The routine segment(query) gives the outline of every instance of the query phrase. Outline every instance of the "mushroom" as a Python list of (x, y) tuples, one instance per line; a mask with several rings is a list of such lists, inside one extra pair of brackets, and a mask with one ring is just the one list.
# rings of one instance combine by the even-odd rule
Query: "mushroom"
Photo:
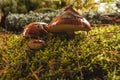
[(33, 22), (29, 24), (25, 27), (25, 28), (22, 34), (23, 36), (28, 37), (33, 37), (44, 36), (42, 35), (48, 33), (47, 30), (47, 24), (43, 22)]
[(80, 31), (78, 30), (87, 31), (91, 30), (91, 26), (87, 20), (83, 17), (76, 11), (74, 10), (72, 6), (68, 6), (70, 7), (66, 7), (63, 13), (53, 19), (48, 26), (49, 33), (50, 32), (54, 33), (59, 32), (66, 32), (69, 36), (74, 35), (74, 31)]
[(27, 44), (29, 48), (33, 50), (37, 50), (41, 48), (45, 45), (45, 41), (41, 40), (32, 39), (34, 40), (30, 40)]

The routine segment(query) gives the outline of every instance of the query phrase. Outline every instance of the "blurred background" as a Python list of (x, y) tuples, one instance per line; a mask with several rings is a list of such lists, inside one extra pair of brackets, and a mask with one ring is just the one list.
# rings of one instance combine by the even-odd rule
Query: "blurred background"
[[(85, 11), (92, 10), (90, 9), (94, 10), (98, 9), (100, 7), (104, 7), (104, 5), (107, 6), (111, 6), (111, 4), (117, 3), (115, 4), (119, 5), (118, 2), (120, 2), (119, 0), (118, 1), (116, 0), (0, 0), (0, 10), (3, 14), (4, 12), (4, 15), (8, 14), (9, 12), (16, 13), (14, 12), (21, 13), (26, 13), (30, 11), (42, 12), (47, 11), (53, 11), (57, 9), (60, 9), (66, 6), (72, 4), (70, 3), (74, 2), (74, 7), (77, 9), (79, 9), (83, 11), (83, 12)], [(105, 8), (107, 8), (106, 6)], [(110, 10), (110, 7), (109, 8)]]
[(21, 28), (22, 27), (31, 22), (36, 21), (43, 21), (49, 23), (52, 19), (53, 18), (60, 12), (62, 11), (60, 10), (64, 8), (64, 7), (69, 5), (71, 4), (75, 5), (73, 7), (82, 15), (88, 19), (91, 23), (99, 23), (99, 21), (97, 20), (90, 20), (93, 19), (93, 15), (96, 15), (96, 17), (99, 17), (101, 13), (102, 14), (115, 14), (119, 15), (120, 13), (120, 1), (118, 0), (0, 0), (0, 26), (5, 27), (7, 27), (9, 29), (14, 28), (16, 31), (16, 29), (20, 30)]

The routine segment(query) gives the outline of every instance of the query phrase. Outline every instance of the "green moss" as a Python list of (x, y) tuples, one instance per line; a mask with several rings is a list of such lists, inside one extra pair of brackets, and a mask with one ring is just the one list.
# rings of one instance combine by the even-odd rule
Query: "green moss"
[(33, 51), (28, 48), (26, 44), (30, 40), (18, 35), (13, 35), (5, 42), (7, 43), (0, 51), (0, 65), (1, 63), (0, 68), (3, 71), (5, 67), (9, 67), (8, 68), (5, 73), (0, 73), (1, 79), (11, 79), (15, 80), (19, 79), (24, 80), (24, 79), (31, 80), (36, 80), (36, 78), (39, 78), (43, 80), (54, 80), (58, 79), (62, 80), (64, 79), (81, 80), (79, 79), (88, 80), (98, 79), (107, 80), (105, 79), (112, 80), (119, 80), (120, 78), (120, 51), (120, 27), (116, 25), (117, 26), (94, 28), (89, 32), (88, 33), (79, 31), (74, 33), (76, 33), (76, 35), (74, 39), (67, 40), (66, 35), (59, 35), (61, 34), (55, 35), (50, 35), (46, 40), (45, 38), (46, 44), (46, 46), (45, 46), (41, 49), (37, 51)]

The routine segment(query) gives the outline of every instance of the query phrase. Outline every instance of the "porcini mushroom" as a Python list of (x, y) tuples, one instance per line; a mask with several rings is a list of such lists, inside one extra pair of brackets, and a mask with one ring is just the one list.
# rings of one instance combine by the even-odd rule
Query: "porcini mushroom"
[(41, 48), (45, 45), (45, 41), (41, 40), (40, 40), (32, 39), (34, 40), (30, 40), (27, 45), (28, 45), (29, 48), (33, 50), (37, 50)]
[(47, 33), (47, 23), (41, 22), (33, 22), (29, 24), (28, 24), (25, 28), (22, 34), (24, 35), (22, 36), (29, 37), (34, 37), (43, 36), (43, 34)]
[(88, 21), (83, 17), (76, 11), (71, 7), (73, 6), (68, 6), (70, 7), (65, 8), (64, 12), (60, 15), (54, 18), (48, 26), (49, 33), (50, 32), (54, 32), (52, 33), (57, 32), (63, 32), (70, 33), (74, 34), (74, 31), (80, 31), (78, 30), (87, 31), (91, 30), (91, 27)]

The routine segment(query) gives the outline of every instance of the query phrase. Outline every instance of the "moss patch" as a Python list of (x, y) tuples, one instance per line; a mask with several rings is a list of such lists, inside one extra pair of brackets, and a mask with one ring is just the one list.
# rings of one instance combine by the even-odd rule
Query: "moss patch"
[(54, 80), (58, 79), (59, 80), (66, 79), (79, 80), (84, 79), (82, 80), (96, 79), (107, 80), (105, 79), (112, 80), (119, 80), (120, 78), (120, 31), (120, 27), (116, 25), (116, 26), (105, 27), (93, 28), (89, 33), (78, 31), (80, 32), (76, 32), (76, 35), (74, 39), (68, 40), (66, 39), (66, 35), (59, 35), (61, 34), (55, 35), (50, 35), (46, 40), (45, 38), (46, 44), (46, 46), (45, 46), (41, 49), (37, 51), (33, 51), (28, 48), (26, 44), (30, 40), (18, 35), (13, 34), (11, 37), (6, 40), (6, 45), (3, 46), (0, 50), (0, 75), (0, 79), (6, 80), (7, 79), (11, 79), (16, 80), (20, 79), (21, 80), (35, 80), (39, 78), (40, 79), (45, 80)]

